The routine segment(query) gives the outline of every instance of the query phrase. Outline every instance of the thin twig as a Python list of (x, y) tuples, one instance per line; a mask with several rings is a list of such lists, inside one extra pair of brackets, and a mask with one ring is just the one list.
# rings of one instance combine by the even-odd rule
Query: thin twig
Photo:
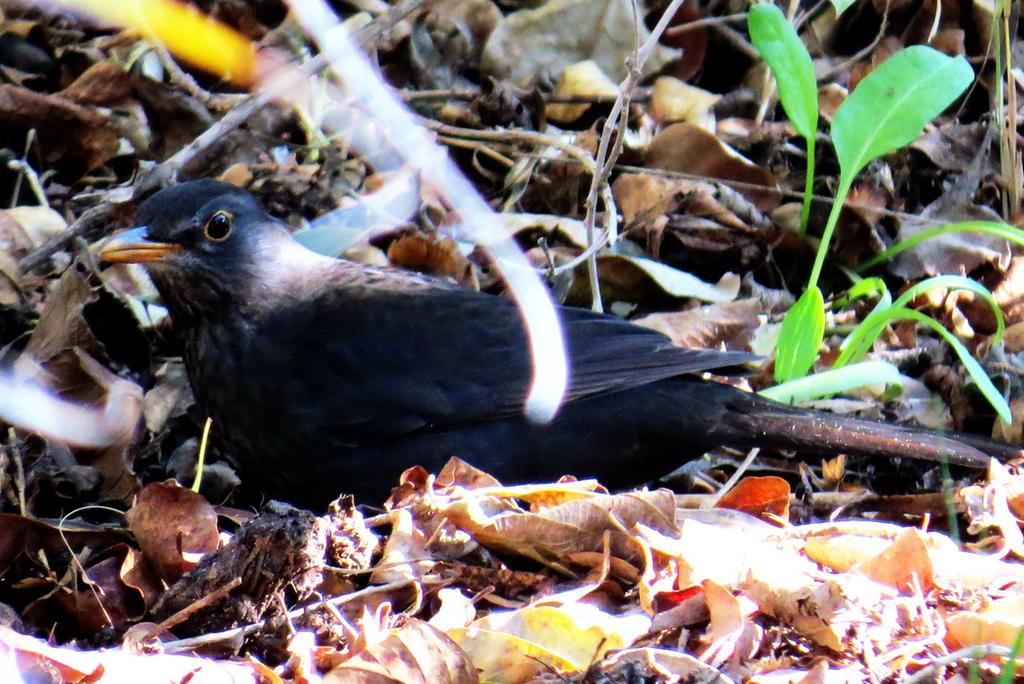
[(430, 4), (432, 0), (400, 0), (384, 13), (376, 17), (369, 23), (353, 32), (352, 41), (361, 48), (368, 51), (372, 47), (375, 51), (377, 43), (383, 35), (394, 29), (397, 24), (414, 11)]
[[(633, 90), (640, 78), (643, 66), (656, 48), (659, 41), (684, 0), (672, 0), (643, 44), (635, 46), (626, 78), (619, 84), (619, 93), (603, 126), (595, 159), (596, 172), (592, 172), (591, 184), (586, 202), (586, 213), (583, 221), (587, 237), (587, 260), (592, 298), (592, 308), (596, 311), (602, 310), (596, 258), (598, 240), (594, 234), (598, 198), (603, 199), (605, 222), (604, 233), (608, 244), (614, 245), (617, 237), (617, 209), (607, 181), (621, 153), (628, 121), (629, 105)], [(639, 36), (639, 20), (634, 3), (634, 29)]]
[(702, 504), (702, 508), (714, 508), (721, 500), (736, 484), (745, 474), (760, 452), (760, 448), (753, 448), (748, 453), (746, 457), (726, 483), (716, 493), (711, 496)]
[[(398, 91), (402, 99), (407, 102), (414, 102), (422, 100), (455, 100), (470, 101), (482, 96), (481, 92), (472, 90), (460, 89), (405, 90)], [(562, 95), (551, 93), (541, 95), (544, 104), (613, 104), (618, 99), (618, 95), (593, 94), (580, 94)], [(650, 100), (651, 88), (638, 88), (634, 89), (633, 102)]]
[(142, 641), (149, 641), (164, 632), (168, 632), (174, 627), (188, 619), (193, 614), (219, 601), (242, 584), (242, 578), (234, 577), (225, 584), (205, 595), (199, 599), (179, 610), (152, 627), (145, 632)]
[(717, 26), (722, 24), (746, 22), (748, 16), (747, 12), (711, 17), (707, 17), (679, 25), (668, 28), (665, 32), (666, 37), (673, 38), (698, 29), (713, 26)]
[(91, 235), (103, 226), (108, 225), (120, 209), (120, 205), (107, 203), (92, 207), (84, 212), (66, 229), (59, 234), (48, 239), (41, 245), (20, 260), (19, 267), (23, 273), (29, 273), (40, 267), (55, 253), (65, 248), (74, 240), (80, 237)]

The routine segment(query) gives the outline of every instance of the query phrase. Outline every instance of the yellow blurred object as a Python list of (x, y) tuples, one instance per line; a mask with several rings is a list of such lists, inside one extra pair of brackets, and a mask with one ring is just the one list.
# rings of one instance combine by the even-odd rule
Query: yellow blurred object
[(244, 86), (252, 85), (256, 70), (256, 52), (252, 43), (233, 29), (201, 13), (192, 7), (172, 0), (122, 0), (115, 2), (108, 0), (55, 0), (69, 9), (89, 14), (104, 21), (140, 32), (146, 39), (158, 41), (175, 55), (195, 66)]

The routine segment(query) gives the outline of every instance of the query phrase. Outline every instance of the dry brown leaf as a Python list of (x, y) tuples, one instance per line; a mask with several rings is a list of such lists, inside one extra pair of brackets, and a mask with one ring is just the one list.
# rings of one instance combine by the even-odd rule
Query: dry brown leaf
[(735, 596), (726, 588), (710, 580), (706, 580), (701, 583), (710, 616), (709, 630), (704, 637), (709, 646), (701, 653), (701, 660), (726, 671), (735, 671), (741, 663), (750, 658), (760, 645), (761, 630), (750, 620), (757, 611), (757, 606), (746, 596)]
[[(939, 274), (970, 272), (982, 264), (992, 264), (1004, 270), (1009, 264), (1009, 248), (1006, 241), (991, 234), (975, 232), (971, 233), (952, 233), (931, 238), (896, 256), (889, 266), (891, 272), (909, 281)], [(917, 233), (937, 227), (935, 221), (945, 224), (967, 221), (1001, 221), (1001, 217), (990, 209), (970, 203), (947, 207), (941, 198), (921, 212), (921, 217), (929, 221), (902, 220), (896, 241), (906, 240)]]
[(390, 511), (392, 531), (386, 543), (381, 557), (371, 576), (371, 583), (382, 584), (405, 580), (418, 579), (434, 565), (434, 560), (426, 548), (427, 535), (414, 524), (414, 519), (409, 509), (398, 509)]
[[(95, 110), (78, 105), (57, 95), (47, 95), (9, 84), (0, 84), (0, 128), (9, 134), (34, 128), (41, 142), (44, 160), (49, 164), (66, 164), (71, 160), (83, 170), (91, 170), (115, 156), (119, 149), (119, 134), (109, 119)], [(46, 126), (39, 126), (37, 122), (46, 122)]]
[(15, 206), (0, 212), (0, 247), (14, 256), (21, 257), (67, 228), (67, 223), (59, 213), (47, 206)]
[[(627, 0), (605, 0), (599, 3), (588, 0), (552, 0), (535, 9), (522, 9), (507, 15), (496, 27), (486, 44), (481, 62), (481, 70), (498, 78), (521, 82), (533, 77), (541, 69), (548, 69), (556, 73), (570, 64), (592, 58), (611, 79), (620, 80), (626, 77), (626, 65), (635, 48), (635, 32), (622, 27), (634, 27), (634, 8)], [(652, 55), (643, 66), (642, 75), (654, 73), (680, 52), (657, 44)], [(644, 42), (651, 33), (641, 21), (638, 28), (640, 43)]]
[[(685, 123), (672, 124), (658, 133), (648, 146), (645, 158), (646, 166), (690, 174), (701, 177), (726, 181), (737, 181), (767, 188), (775, 188), (775, 181), (769, 172), (755, 165), (721, 142), (716, 136), (697, 126)], [(760, 191), (744, 186), (735, 189), (752, 200), (762, 212), (771, 212), (779, 203), (777, 194), (769, 191)]]
[(859, 571), (875, 581), (907, 593), (919, 590), (927, 592), (934, 586), (934, 569), (922, 533), (916, 529), (910, 528), (905, 530), (885, 549), (879, 554), (856, 566)]
[(108, 627), (117, 630), (123, 630), (130, 621), (136, 621), (144, 616), (146, 608), (142, 594), (124, 581), (125, 564), (132, 551), (125, 543), (105, 551), (109, 554), (83, 568), (89, 584), (71, 585), (57, 589), (54, 597), (76, 621), (83, 634), (95, 634)]
[(988, 128), (986, 124), (978, 122), (969, 124), (952, 122), (937, 126), (931, 126), (910, 145), (911, 149), (919, 151), (940, 169), (948, 172), (961, 173), (972, 163), (982, 146)]
[(450, 277), (461, 283), (472, 285), (475, 281), (473, 265), (460, 251), (457, 243), (448, 237), (443, 239), (418, 233), (405, 234), (389, 244), (387, 251), (387, 258), (393, 265), (442, 277)]
[[(717, 283), (708, 283), (693, 275), (652, 259), (614, 254), (607, 254), (597, 257), (598, 271), (602, 295), (608, 302), (644, 302), (656, 297), (691, 298), (706, 302), (726, 302), (736, 298), (740, 287), (740, 277), (730, 272), (724, 274)], [(574, 302), (589, 301), (589, 282), (582, 274), (586, 264), (579, 266), (580, 277), (575, 278), (567, 296), (567, 301)]]
[(637, 549), (630, 539), (631, 532), (638, 523), (657, 530), (672, 532), (675, 528), (673, 521), (674, 499), (666, 489), (650, 492), (633, 492), (616, 495), (594, 494), (531, 512), (506, 511), (493, 514), (487, 513), (478, 496), (455, 496), (440, 506), (446, 517), (484, 546), (528, 557), (565, 572), (568, 553), (602, 550), (606, 533), (610, 533), (611, 553), (618, 558), (629, 559), (637, 557)]
[(947, 639), (953, 648), (962, 648), (968, 646), (996, 644), (1011, 648), (1017, 641), (1021, 632), (1024, 628), (1024, 595), (1020, 594), (995, 600), (981, 612), (966, 611), (958, 612), (946, 618), (946, 625), (948, 632)]
[[(618, 85), (609, 78), (593, 60), (585, 60), (565, 67), (555, 87), (554, 95), (562, 97), (583, 97), (606, 96), (615, 97), (619, 91)], [(565, 104), (554, 103), (545, 105), (545, 113), (547, 118), (557, 123), (568, 124), (580, 118), (592, 105), (588, 103), (578, 104)]]
[(512, 612), (495, 612), (474, 621), (466, 628), (452, 630), (452, 636), (466, 651), (485, 681), (514, 683), (528, 681), (533, 677), (548, 671), (569, 674), (583, 672), (607, 651), (628, 646), (649, 630), (651, 621), (647, 615), (637, 612), (620, 616), (607, 613), (590, 604), (577, 602), (558, 606), (545, 605), (529, 606)]
[(756, 517), (761, 517), (768, 513), (779, 519), (788, 520), (789, 512), (790, 487), (787, 481), (782, 478), (774, 476), (744, 477), (718, 501), (717, 507), (737, 510)]
[(80, 75), (66, 88), (56, 94), (80, 105), (113, 106), (126, 100), (132, 94), (132, 83), (128, 73), (120, 66), (109, 60), (94, 63)]
[(211, 505), (200, 495), (173, 482), (151, 483), (142, 489), (135, 504), (126, 514), (128, 524), (147, 559), (165, 580), (174, 582), (197, 564), (200, 556), (216, 549), (219, 542), (216, 513)]
[(410, 620), (400, 627), (391, 630), (346, 661), (325, 674), (322, 681), (326, 684), (473, 684), (480, 681), (470, 657), (451, 638), (427, 623), (417, 620)]
[(712, 133), (715, 131), (715, 118), (712, 108), (722, 97), (669, 76), (664, 76), (657, 79), (654, 84), (649, 105), (649, 112), (652, 118), (661, 125), (679, 122), (694, 124)]
[(720, 349), (724, 347), (733, 350), (749, 350), (753, 334), (760, 324), (759, 317), (760, 305), (756, 299), (744, 299), (731, 302), (712, 304), (684, 311), (656, 313), (635, 319), (634, 323), (659, 331), (669, 337), (676, 346), (693, 349)]

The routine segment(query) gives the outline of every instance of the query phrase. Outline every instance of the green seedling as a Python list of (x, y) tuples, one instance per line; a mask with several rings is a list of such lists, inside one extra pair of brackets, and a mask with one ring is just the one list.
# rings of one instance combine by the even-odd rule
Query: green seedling
[(880, 299), (874, 308), (844, 341), (841, 352), (834, 365), (837, 369), (859, 361), (867, 354), (878, 337), (889, 324), (897, 320), (911, 320), (929, 327), (942, 337), (952, 348), (984, 397), (988, 400), (1002, 420), (1008, 423), (1011, 419), (1010, 409), (1005, 399), (980, 365), (961, 342), (937, 320), (908, 306), (914, 299), (930, 290), (939, 288), (970, 291), (989, 304), (996, 319), (997, 328), (992, 340), (994, 344), (1000, 344), (1005, 328), (1005, 323), (1000, 309), (989, 291), (977, 282), (961, 276), (945, 275), (927, 279), (910, 287), (893, 301), (880, 279), (874, 278), (859, 282), (847, 297), (851, 299), (867, 295), (881, 284)]
[(795, 403), (830, 396), (868, 385), (885, 385), (900, 384), (900, 372), (892, 363), (881, 361), (865, 361), (817, 373), (771, 387), (761, 391), (760, 395), (785, 403)]
[(809, 353), (809, 349), (819, 350), (823, 337), (825, 312), (818, 282), (827, 252), (845, 200), (857, 175), (871, 161), (910, 143), (920, 134), (926, 124), (945, 109), (967, 88), (973, 77), (973, 70), (963, 57), (949, 57), (927, 46), (912, 46), (894, 55), (863, 79), (837, 111), (832, 123), (832, 139), (840, 165), (840, 177), (835, 200), (824, 230), (806, 290), (782, 322), (774, 374), (778, 381), (791, 380), (806, 375), (817, 356)]
[(801, 209), (800, 234), (804, 233), (807, 227), (812, 196), (815, 165), (815, 139), (818, 122), (818, 106), (817, 87), (811, 59), (793, 26), (776, 6), (771, 4), (758, 4), (751, 8), (748, 15), (748, 30), (753, 43), (769, 66), (776, 82), (782, 106), (795, 130), (805, 139), (807, 163), (804, 196)]

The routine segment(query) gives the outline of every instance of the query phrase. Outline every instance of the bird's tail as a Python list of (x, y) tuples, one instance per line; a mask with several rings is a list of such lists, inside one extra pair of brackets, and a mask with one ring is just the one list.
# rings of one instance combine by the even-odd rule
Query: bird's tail
[(835, 415), (788, 406), (753, 395), (729, 389), (732, 394), (725, 403), (729, 413), (728, 419), (715, 421), (717, 430), (728, 433), (719, 435), (722, 442), (738, 447), (757, 446), (823, 453), (842, 453), (880, 457), (905, 457), (979, 468), (985, 467), (991, 456), (1003, 461), (1019, 458), (1024, 454), (1020, 447), (978, 436), (951, 432), (942, 433), (922, 428)]

